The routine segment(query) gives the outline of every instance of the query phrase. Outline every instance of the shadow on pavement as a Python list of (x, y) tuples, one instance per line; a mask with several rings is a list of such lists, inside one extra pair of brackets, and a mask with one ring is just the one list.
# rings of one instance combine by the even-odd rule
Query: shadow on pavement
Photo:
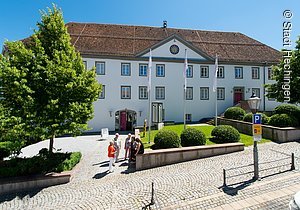
[(255, 179), (251, 179), (243, 182), (240, 183), (242, 184), (236, 183), (240, 185), (235, 186), (237, 187), (223, 186), (222, 188), (223, 192), (229, 195), (233, 196), (237, 195), (238, 191), (243, 189), (247, 187), (252, 183), (255, 182)]
[(105, 163), (109, 163), (109, 161), (104, 161), (102, 162), (93, 164), (92, 166), (100, 165)]
[(108, 169), (107, 171), (100, 173), (99, 173), (93, 176), (95, 177), (92, 178), (96, 179), (100, 179), (104, 177), (109, 174), (109, 173)]
[(30, 191), (27, 191), (12, 193), (4, 195), (1, 195), (0, 198), (0, 203), (7, 201), (10, 201), (16, 198), (19, 198), (21, 200), (26, 197), (30, 197), (29, 198), (33, 197), (37, 194), (43, 189), (45, 188), (36, 188), (38, 189), (34, 189)]
[(127, 169), (121, 172), (121, 174), (127, 174), (134, 173), (136, 171), (135, 162), (125, 162), (120, 165), (121, 166), (127, 166)]

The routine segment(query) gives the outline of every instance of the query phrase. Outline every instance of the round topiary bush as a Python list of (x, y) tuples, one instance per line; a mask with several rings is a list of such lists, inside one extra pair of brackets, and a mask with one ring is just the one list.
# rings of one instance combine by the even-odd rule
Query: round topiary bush
[(223, 143), (238, 142), (240, 139), (240, 134), (238, 131), (238, 130), (231, 126), (227, 125), (219, 125), (212, 130), (211, 135), (212, 136), (213, 136), (211, 140), (216, 143)]
[(297, 119), (293, 116), (289, 116), (288, 114), (275, 114), (270, 117), (269, 124), (270, 125), (278, 127), (295, 127), (299, 125), (299, 123)]
[(188, 128), (182, 131), (180, 138), (181, 138), (181, 144), (183, 147), (192, 146), (205, 145), (206, 141), (206, 139), (205, 134), (201, 131), (194, 128)]
[(155, 136), (154, 140), (154, 144), (152, 148), (153, 149), (159, 149), (172, 148), (176, 148), (180, 147), (180, 139), (178, 135), (173, 131), (167, 130), (160, 130)]
[[(248, 113), (244, 116), (243, 121), (247, 122), (251, 122), (252, 124), (252, 119), (253, 115), (252, 113)], [(262, 115), (262, 124), (268, 124), (269, 120), (269, 118), (266, 114), (262, 113), (257, 113)]]
[(245, 112), (242, 108), (238, 107), (231, 107), (227, 109), (226, 110), (224, 114), (224, 117), (230, 119), (241, 120), (243, 119), (245, 114), (246, 114)]

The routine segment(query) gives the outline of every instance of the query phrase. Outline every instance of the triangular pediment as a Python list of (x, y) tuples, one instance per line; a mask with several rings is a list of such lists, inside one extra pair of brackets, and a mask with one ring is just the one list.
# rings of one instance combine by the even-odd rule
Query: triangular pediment
[(152, 52), (152, 56), (156, 58), (167, 59), (184, 59), (185, 57), (185, 51), (187, 51), (187, 56), (189, 60), (198, 60), (203, 61), (212, 60), (214, 59), (210, 57), (200, 50), (188, 42), (183, 39), (179, 36), (175, 34), (165, 39), (145, 50), (137, 54), (137, 57), (149, 57), (149, 51), (151, 47)]

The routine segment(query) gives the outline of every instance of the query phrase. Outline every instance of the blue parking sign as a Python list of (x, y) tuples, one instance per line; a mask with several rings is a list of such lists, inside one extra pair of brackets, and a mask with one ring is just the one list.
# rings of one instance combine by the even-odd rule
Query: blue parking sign
[(253, 124), (262, 124), (262, 119), (261, 114), (254, 114), (253, 117)]

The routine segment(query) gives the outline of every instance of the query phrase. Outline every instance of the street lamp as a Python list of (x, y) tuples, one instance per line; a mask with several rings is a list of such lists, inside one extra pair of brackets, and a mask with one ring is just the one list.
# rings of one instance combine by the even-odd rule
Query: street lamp
[[(257, 142), (255, 138), (254, 140), (254, 136), (253, 134), (254, 145), (253, 149), (254, 169), (254, 179), (256, 179), (257, 180), (259, 176), (258, 161), (258, 155)], [(255, 114), (259, 108), (261, 99), (254, 94), (256, 93), (253, 93), (251, 97), (248, 100), (248, 104), (250, 108), (252, 113)]]

